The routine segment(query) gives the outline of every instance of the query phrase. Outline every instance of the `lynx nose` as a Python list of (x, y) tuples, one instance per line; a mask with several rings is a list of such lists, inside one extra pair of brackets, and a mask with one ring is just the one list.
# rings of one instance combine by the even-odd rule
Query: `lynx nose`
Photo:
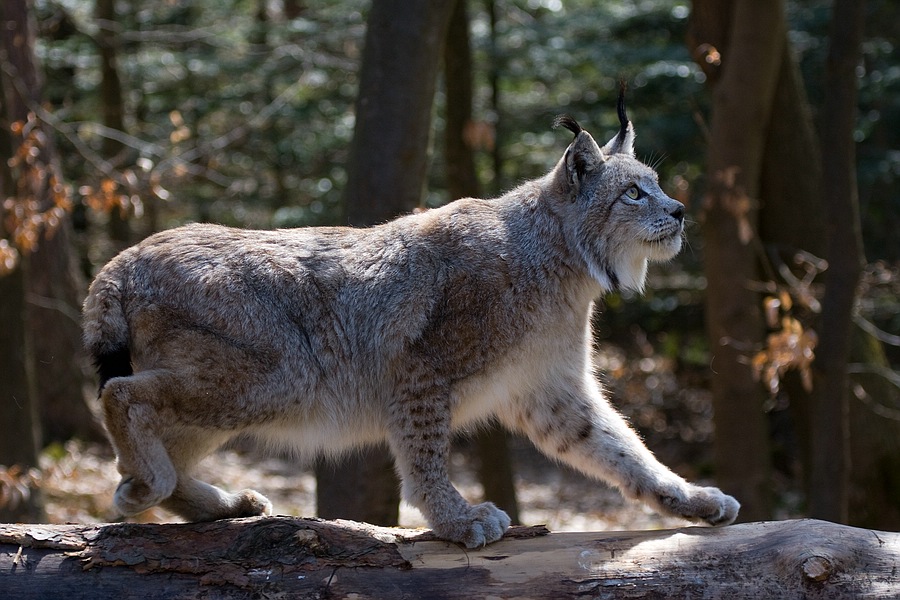
[(683, 204), (676, 202), (676, 206), (668, 213), (680, 223), (684, 221), (684, 208)]

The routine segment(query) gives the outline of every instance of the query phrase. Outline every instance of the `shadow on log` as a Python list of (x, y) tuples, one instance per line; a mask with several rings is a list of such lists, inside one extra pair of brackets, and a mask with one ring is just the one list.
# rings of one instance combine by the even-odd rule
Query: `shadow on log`
[(82, 599), (113, 598), (165, 599), (336, 598), (664, 598), (883, 598), (900, 596), (900, 534), (866, 530), (813, 520), (748, 523), (718, 529), (695, 527), (659, 531), (587, 533), (550, 533), (543, 527), (512, 527), (503, 539), (482, 549), (470, 550), (438, 540), (428, 531), (376, 527), (361, 523), (285, 517), (262, 517), (189, 524), (0, 525), (0, 597), (21, 599), (42, 598)]

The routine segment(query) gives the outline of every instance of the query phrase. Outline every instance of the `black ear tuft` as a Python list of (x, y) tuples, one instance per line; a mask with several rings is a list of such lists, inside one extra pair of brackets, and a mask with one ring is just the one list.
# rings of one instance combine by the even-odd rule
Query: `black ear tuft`
[(578, 135), (583, 129), (574, 118), (569, 115), (563, 114), (557, 116), (554, 120), (552, 125), (554, 129), (561, 127), (568, 129), (576, 135)]
[(617, 102), (617, 112), (620, 123), (620, 130), (617, 136), (619, 145), (625, 142), (629, 121), (626, 113), (625, 98), (625, 93), (627, 85), (624, 79), (620, 80), (619, 91)]

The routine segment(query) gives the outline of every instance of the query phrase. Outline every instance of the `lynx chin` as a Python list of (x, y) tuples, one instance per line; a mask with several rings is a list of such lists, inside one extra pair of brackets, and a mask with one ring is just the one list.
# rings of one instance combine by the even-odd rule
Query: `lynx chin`
[(569, 116), (556, 119), (576, 136), (551, 172), (493, 200), (466, 199), (369, 228), (305, 228), (259, 232), (199, 223), (161, 232), (120, 253), (99, 272), (84, 304), (84, 340), (100, 372), (100, 397), (121, 480), (114, 497), (116, 509), (129, 516), (159, 504), (192, 521), (270, 514), (271, 503), (253, 489), (230, 493), (193, 478), (198, 462), (237, 434), (252, 435), (268, 446), (289, 448), (301, 455), (336, 452), (385, 439), (392, 450), (406, 500), (421, 510), (438, 536), (473, 548), (500, 539), (511, 520), (490, 502), (470, 506), (452, 485), (447, 474), (452, 430), (492, 419), (529, 437), (543, 452), (665, 513), (718, 526), (734, 521), (740, 504), (717, 488), (692, 485), (661, 464), (609, 403), (592, 372), (590, 323), (594, 299), (616, 289), (642, 290), (649, 261), (668, 261), (682, 248), (683, 205), (661, 192), (655, 171), (633, 157), (634, 130), (619, 96), (619, 132), (602, 147)]

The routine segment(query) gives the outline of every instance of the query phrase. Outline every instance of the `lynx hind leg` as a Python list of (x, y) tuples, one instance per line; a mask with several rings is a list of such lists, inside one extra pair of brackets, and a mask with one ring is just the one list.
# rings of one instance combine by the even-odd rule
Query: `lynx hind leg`
[(173, 462), (177, 475), (177, 483), (171, 496), (162, 502), (162, 506), (189, 521), (210, 521), (219, 519), (258, 516), (271, 514), (272, 506), (268, 499), (255, 491), (246, 489), (236, 493), (229, 493), (217, 487), (194, 478), (193, 473), (197, 464), (220, 447), (233, 436), (230, 432), (206, 428), (181, 426), (171, 428), (163, 434), (163, 442)]
[(246, 489), (236, 493), (228, 493), (214, 486), (187, 476), (181, 476), (172, 495), (162, 503), (163, 507), (190, 521), (208, 521), (229, 518), (236, 518), (268, 515), (272, 514), (272, 505), (267, 498), (253, 490)]
[(267, 499), (253, 490), (246, 490), (232, 494), (194, 479), (190, 475), (197, 463), (224, 443), (231, 436), (226, 432), (199, 428), (165, 420), (162, 415), (155, 407), (162, 405), (171, 386), (172, 374), (152, 371), (109, 381), (102, 394), (106, 425), (118, 458), (118, 468), (122, 478), (114, 496), (114, 505), (123, 516), (130, 516), (160, 504), (189, 521), (203, 521), (270, 514), (272, 506)]
[(159, 504), (173, 493), (177, 482), (177, 474), (162, 441), (156, 433), (163, 426), (154, 407), (154, 399), (157, 393), (156, 384), (152, 375), (142, 374), (135, 376), (111, 379), (104, 388), (101, 397), (106, 428), (117, 456), (117, 466), (121, 479), (114, 496), (114, 505), (122, 516), (131, 516)]

